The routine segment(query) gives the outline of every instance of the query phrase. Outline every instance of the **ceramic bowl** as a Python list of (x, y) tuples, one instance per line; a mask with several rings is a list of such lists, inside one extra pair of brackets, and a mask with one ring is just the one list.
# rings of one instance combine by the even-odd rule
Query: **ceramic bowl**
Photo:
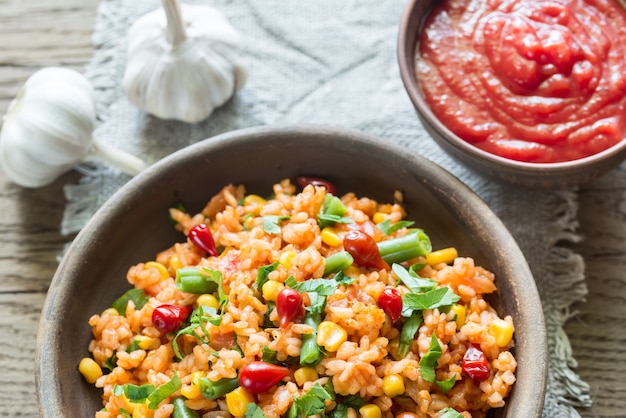
[(516, 185), (534, 188), (553, 189), (578, 186), (591, 181), (617, 166), (626, 159), (626, 139), (611, 148), (599, 153), (579, 160), (556, 163), (530, 163), (511, 160), (484, 151), (470, 144), (456, 135), (436, 117), (424, 99), (416, 77), (415, 64), (416, 50), (421, 30), (425, 19), (439, 0), (409, 0), (400, 21), (397, 46), (398, 62), (403, 83), (422, 124), (432, 137), (446, 152), (469, 168), (499, 181)]
[(82, 418), (91, 416), (102, 407), (99, 391), (84, 381), (77, 368), (80, 359), (88, 354), (87, 348), (92, 337), (88, 321), (91, 315), (110, 307), (113, 300), (130, 288), (125, 278), (129, 266), (153, 258), (160, 251), (179, 241), (180, 235), (169, 221), (168, 209), (182, 200), (190, 213), (198, 213), (210, 198), (228, 183), (245, 184), (250, 193), (265, 193), (275, 182), (300, 175), (313, 175), (334, 182), (339, 194), (351, 191), (383, 201), (392, 201), (394, 190), (403, 190), (409, 218), (424, 226), (431, 238), (434, 248), (457, 247), (460, 254), (470, 256), (496, 274), (498, 290), (491, 302), (499, 312), (512, 315), (516, 327), (514, 352), (518, 362), (517, 379), (505, 408), (494, 411), (493, 417), (539, 417), (542, 409), (547, 372), (547, 348), (545, 324), (534, 280), (523, 254), (503, 224), (477, 195), (446, 171), (419, 155), (410, 155), (394, 145), (362, 133), (320, 126), (254, 127), (223, 134), (192, 145), (161, 160), (131, 180), (104, 204), (77, 236), (64, 256), (52, 281), (41, 316), (36, 357), (36, 383), (41, 415), (48, 418)]

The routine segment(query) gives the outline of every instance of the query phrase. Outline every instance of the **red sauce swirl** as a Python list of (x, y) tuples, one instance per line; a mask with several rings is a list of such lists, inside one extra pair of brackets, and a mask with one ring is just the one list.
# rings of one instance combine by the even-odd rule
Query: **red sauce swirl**
[(602, 151), (622, 141), (626, 135), (626, 9), (616, 0), (446, 0), (440, 2), (427, 19), (420, 38), (417, 62), (417, 77), (427, 102), (442, 123), (463, 139), (488, 152), (510, 159), (531, 162), (557, 162), (579, 159)]

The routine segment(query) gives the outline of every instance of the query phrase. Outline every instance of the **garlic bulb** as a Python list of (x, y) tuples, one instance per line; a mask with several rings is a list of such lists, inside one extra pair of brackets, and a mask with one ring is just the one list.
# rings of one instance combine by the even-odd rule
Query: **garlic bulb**
[(103, 160), (117, 166), (125, 172), (133, 175), (145, 168), (145, 164), (137, 158), (124, 153), (92, 138), (96, 117), (93, 88), (83, 75), (73, 70), (59, 67), (50, 67), (38, 71), (28, 79), (16, 97), (9, 106), (0, 134), (0, 166), (5, 174), (14, 182), (25, 187), (40, 187), (50, 183), (82, 161), (92, 159)]
[(192, 123), (204, 120), (218, 107), (224, 104), (238, 90), (243, 87), (247, 77), (247, 72), (241, 56), (242, 42), (240, 35), (229, 23), (221, 12), (210, 6), (181, 4), (176, 0), (163, 0), (163, 8), (144, 15), (135, 22), (128, 33), (127, 63), (123, 81), (124, 90), (131, 102), (142, 110), (163, 119), (174, 119)]

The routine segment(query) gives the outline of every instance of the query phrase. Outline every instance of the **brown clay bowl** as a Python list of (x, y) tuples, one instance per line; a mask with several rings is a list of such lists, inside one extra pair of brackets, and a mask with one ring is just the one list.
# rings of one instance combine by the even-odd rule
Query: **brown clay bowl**
[(419, 38), (424, 21), (438, 0), (409, 0), (400, 21), (397, 50), (399, 68), (404, 86), (422, 124), (432, 137), (446, 152), (469, 168), (496, 180), (519, 186), (546, 189), (557, 189), (582, 185), (593, 180), (617, 166), (626, 159), (626, 139), (611, 148), (597, 154), (577, 160), (557, 163), (532, 163), (516, 161), (498, 156), (482, 150), (470, 144), (456, 135), (436, 117), (425, 100), (416, 77), (415, 59)]
[(192, 145), (161, 160), (134, 178), (109, 199), (77, 236), (63, 258), (51, 284), (40, 321), (36, 358), (36, 384), (41, 416), (49, 418), (81, 418), (92, 416), (102, 407), (98, 390), (86, 383), (77, 370), (80, 359), (88, 354), (87, 348), (92, 336), (87, 322), (91, 315), (109, 307), (114, 299), (130, 288), (125, 278), (129, 266), (149, 259), (181, 238), (168, 219), (168, 209), (182, 200), (191, 214), (201, 210), (208, 199), (228, 183), (244, 183), (250, 192), (265, 193), (274, 182), (304, 174), (326, 178), (335, 184), (340, 194), (350, 191), (390, 202), (395, 190), (403, 190), (409, 218), (425, 228), (435, 248), (455, 245), (461, 254), (469, 256), (495, 273), (498, 292), (491, 301), (499, 312), (512, 315), (516, 328), (514, 353), (518, 360), (517, 380), (505, 408), (494, 411), (493, 417), (539, 417), (542, 411), (547, 372), (547, 348), (545, 324), (535, 283), (524, 256), (503, 224), (472, 191), (443, 169), (419, 155), (411, 155), (393, 144), (358, 132), (315, 126), (289, 127), (260, 127), (226, 133)]

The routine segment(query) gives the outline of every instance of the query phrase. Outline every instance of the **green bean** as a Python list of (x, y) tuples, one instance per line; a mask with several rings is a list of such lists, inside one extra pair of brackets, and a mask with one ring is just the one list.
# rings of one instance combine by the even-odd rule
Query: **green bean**
[(354, 261), (352, 255), (346, 251), (342, 251), (333, 254), (326, 258), (324, 273), (324, 276), (340, 271), (344, 270), (352, 265), (353, 261)]
[(235, 389), (239, 386), (238, 378), (223, 378), (217, 381), (212, 381), (205, 377), (198, 380), (200, 391), (203, 397), (207, 399), (212, 400), (219, 398), (229, 393)]
[(173, 407), (174, 405), (174, 410), (172, 416), (174, 418), (201, 418), (198, 412), (191, 409), (185, 404), (185, 398), (181, 397), (177, 397), (172, 400)]
[(199, 268), (194, 267), (178, 268), (176, 274), (176, 285), (178, 289), (184, 292), (196, 294), (201, 294), (212, 293), (218, 288), (218, 283), (210, 276), (201, 272)]
[(307, 314), (304, 318), (303, 323), (312, 327), (313, 329), (313, 333), (303, 335), (302, 340), (302, 344), (300, 358), (300, 364), (303, 366), (315, 366), (321, 359), (322, 352), (316, 341), (318, 327), (321, 322), (321, 315), (317, 314), (313, 315)]
[(430, 239), (421, 229), (413, 229), (406, 235), (388, 240), (382, 241), (377, 244), (381, 257), (389, 264), (398, 263), (428, 254), (432, 251)]

